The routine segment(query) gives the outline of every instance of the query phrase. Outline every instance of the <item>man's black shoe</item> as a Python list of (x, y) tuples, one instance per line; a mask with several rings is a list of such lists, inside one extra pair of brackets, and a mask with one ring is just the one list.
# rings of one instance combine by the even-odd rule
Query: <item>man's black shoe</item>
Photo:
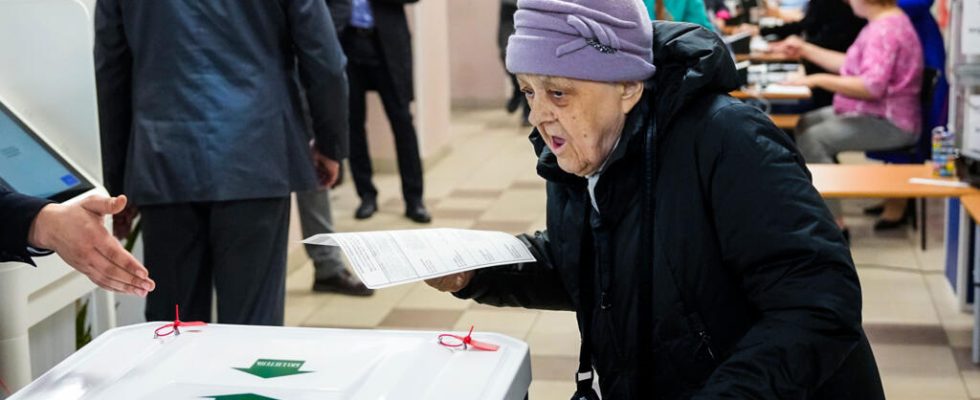
[(407, 205), (405, 215), (410, 219), (415, 222), (420, 223), (431, 223), (431, 216), (423, 204), (420, 203), (415, 205)]
[(359, 206), (356, 210), (355, 214), (355, 218), (360, 220), (369, 218), (378, 211), (376, 200), (363, 200)]
[(374, 290), (367, 287), (346, 270), (344, 270), (340, 273), (333, 277), (325, 279), (319, 279), (315, 281), (312, 290), (321, 293), (333, 293), (345, 295), (365, 297), (374, 295)]

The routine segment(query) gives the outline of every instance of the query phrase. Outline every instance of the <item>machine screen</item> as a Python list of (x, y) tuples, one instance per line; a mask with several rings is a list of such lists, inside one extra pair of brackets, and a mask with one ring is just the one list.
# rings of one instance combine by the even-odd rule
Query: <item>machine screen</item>
[(22, 194), (49, 199), (58, 202), (67, 200), (92, 189), (93, 185), (56, 153), (3, 104), (0, 102), (0, 186)]

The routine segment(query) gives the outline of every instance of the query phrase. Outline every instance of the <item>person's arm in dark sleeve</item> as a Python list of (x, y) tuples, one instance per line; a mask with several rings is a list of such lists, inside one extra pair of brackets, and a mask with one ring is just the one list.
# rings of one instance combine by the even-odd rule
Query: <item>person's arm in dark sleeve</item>
[(318, 151), (324, 156), (337, 161), (347, 158), (349, 149), (348, 101), (349, 91), (345, 69), (346, 61), (326, 4), (323, 0), (291, 0), (287, 9), (291, 37), (297, 54), (298, 69), (308, 102), (314, 137)]
[(34, 265), (31, 257), (44, 254), (45, 253), (31, 250), (27, 240), (33, 223), (43, 207), (52, 202), (45, 200), (23, 195), (0, 188), (0, 221), (4, 221), (0, 227), (0, 262), (9, 261), (22, 262)]
[(803, 26), (800, 22), (792, 22), (777, 26), (760, 28), (760, 36), (765, 37), (772, 36), (776, 36), (778, 40), (780, 40), (792, 35), (798, 35), (802, 34)]
[(351, 17), (352, 9), (351, 0), (326, 0), (326, 3), (330, 12), (334, 25), (335, 31), (339, 33), (343, 31), (349, 23)]
[(834, 373), (860, 341), (862, 298), (856, 271), (841, 234), (819, 194), (812, 185), (810, 176), (789, 138), (771, 123), (764, 114), (746, 105), (739, 104), (723, 108), (709, 122), (706, 130), (712, 137), (703, 139), (716, 149), (702, 164), (705, 188), (711, 195), (715, 223), (724, 261), (739, 279), (743, 291), (760, 316), (724, 359), (694, 399), (805, 399)]
[(452, 294), (460, 299), (473, 299), (479, 303), (497, 306), (506, 306), (555, 310), (574, 310), (573, 303), (555, 267), (551, 261), (547, 232), (538, 232), (534, 236), (524, 235), (517, 236), (528, 248), (535, 257), (536, 262), (515, 264), (476, 270), (472, 279), (465, 288)]
[(124, 30), (119, 0), (98, 0), (95, 10), (95, 33), (94, 54), (102, 155), (104, 185), (111, 195), (118, 195), (124, 192), (123, 186), (127, 154), (130, 142), (132, 115), (132, 56)]

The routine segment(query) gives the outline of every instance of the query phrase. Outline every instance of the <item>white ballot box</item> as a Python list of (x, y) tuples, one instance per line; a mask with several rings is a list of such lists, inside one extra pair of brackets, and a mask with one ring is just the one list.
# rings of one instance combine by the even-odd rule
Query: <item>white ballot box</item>
[(495, 333), (474, 333), (472, 339), (499, 345), (498, 351), (461, 350), (440, 345), (437, 332), (363, 330), (225, 325), (215, 324), (199, 327), (182, 327), (180, 335), (155, 338), (154, 331), (165, 323), (156, 322), (129, 326), (108, 331), (13, 396), (10, 400), (43, 399), (283, 399), (386, 399), (467, 400), (490, 399), (525, 399), (531, 378), (528, 344), (521, 341)]

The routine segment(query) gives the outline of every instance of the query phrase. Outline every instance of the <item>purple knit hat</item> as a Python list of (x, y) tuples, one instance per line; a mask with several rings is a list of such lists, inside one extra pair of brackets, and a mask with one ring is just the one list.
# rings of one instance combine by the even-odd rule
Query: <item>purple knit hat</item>
[(518, 10), (514, 17), (516, 31), (509, 39), (506, 57), (507, 70), (515, 74), (535, 74), (605, 82), (644, 81), (654, 74), (651, 21), (641, 0), (518, 0)]

